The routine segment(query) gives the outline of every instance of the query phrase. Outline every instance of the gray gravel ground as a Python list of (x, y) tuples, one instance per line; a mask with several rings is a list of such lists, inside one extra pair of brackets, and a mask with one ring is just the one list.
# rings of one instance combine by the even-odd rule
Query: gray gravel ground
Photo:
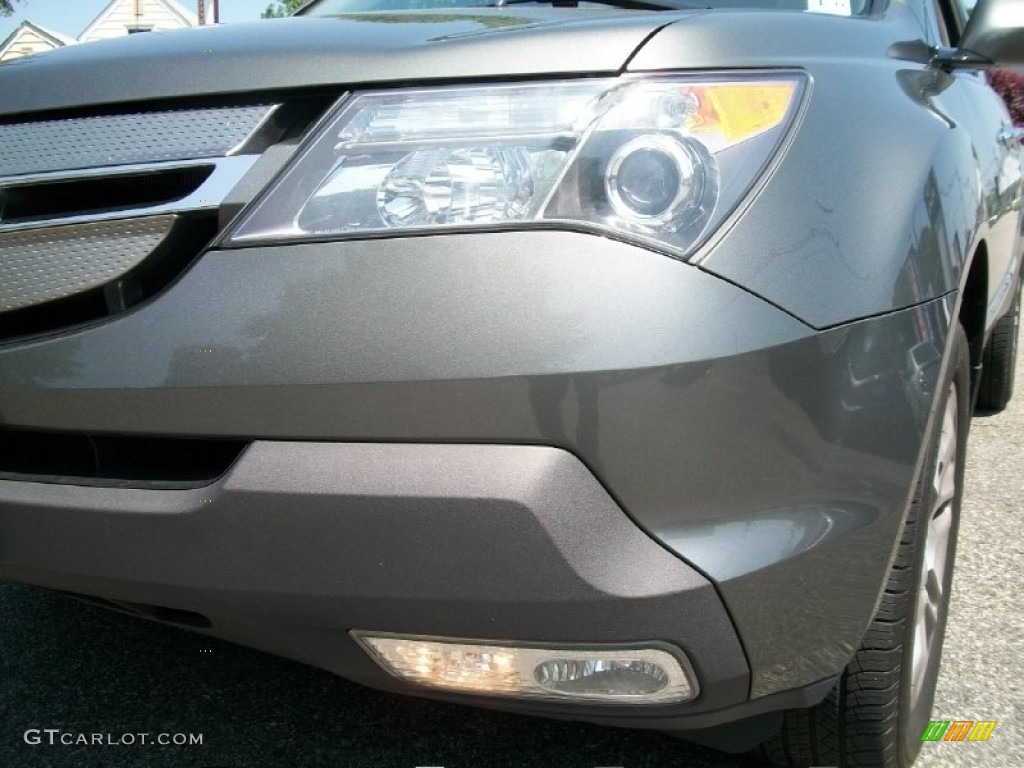
[[(0, 768), (154, 766), (210, 768), (330, 768), (503, 767), (586, 768), (617, 765), (626, 768), (754, 768), (754, 762), (711, 752), (662, 735), (511, 716), (378, 694), (307, 667), (186, 632), (123, 617), (40, 590), (0, 583)], [(1024, 485), (1024, 396), (1006, 414), (973, 422), (967, 489), (947, 646), (934, 718), (999, 721), (988, 743), (925, 743), (918, 765), (925, 768), (1024, 767), (1024, 731), (1018, 718), (1024, 672), (1024, 632), (1019, 599), (1024, 551), (1018, 528)], [(202, 733), (202, 746), (30, 746), (24, 742), (25, 730), (51, 728), (73, 733)], [(1024, 394), (1024, 371), (1017, 374)]]
[(962, 513), (951, 611), (933, 719), (948, 720), (994, 720), (999, 721), (988, 742), (971, 744), (927, 743), (917, 764), (925, 768), (975, 766), (1017, 768), (1024, 766), (1024, 731), (1020, 719), (1024, 693), (1024, 621), (1020, 588), (1024, 587), (1024, 544), (1019, 527), (1024, 507), (1024, 357), (1019, 359), (1016, 379), (1018, 396), (1007, 411), (999, 416), (973, 419), (968, 450), (967, 479)]

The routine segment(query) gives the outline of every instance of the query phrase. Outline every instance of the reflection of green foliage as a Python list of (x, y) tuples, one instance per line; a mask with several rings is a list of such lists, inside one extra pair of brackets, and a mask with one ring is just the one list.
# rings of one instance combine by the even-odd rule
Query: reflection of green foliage
[(262, 12), (261, 18), (278, 18), (290, 15), (300, 7), (305, 4), (306, 0), (278, 0), (280, 1), (268, 4), (266, 10)]
[(525, 22), (523, 18), (485, 14), (422, 13), (411, 13), (389, 12), (354, 13), (339, 15), (338, 18), (379, 23), (413, 23), (430, 24), (453, 23), (474, 23), (489, 28), (495, 28), (523, 26)]

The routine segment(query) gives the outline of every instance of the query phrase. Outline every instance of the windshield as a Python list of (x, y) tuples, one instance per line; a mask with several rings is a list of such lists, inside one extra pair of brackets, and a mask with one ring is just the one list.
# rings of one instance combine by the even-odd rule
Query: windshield
[[(765, 9), (805, 11), (845, 16), (864, 15), (870, 11), (871, 0), (654, 0), (647, 2), (632, 0), (581, 0), (580, 5), (592, 7), (605, 6), (646, 9)], [(542, 5), (551, 5), (543, 0), (448, 0), (314, 0), (299, 11), (297, 15), (322, 16), (379, 11), (468, 8), (473, 7), (509, 5), (522, 5), (536, 2)]]

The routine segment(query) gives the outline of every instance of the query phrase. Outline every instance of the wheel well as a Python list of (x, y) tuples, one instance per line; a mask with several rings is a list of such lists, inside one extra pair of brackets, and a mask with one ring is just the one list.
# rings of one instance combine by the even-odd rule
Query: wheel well
[(985, 328), (988, 298), (988, 266), (987, 251), (984, 241), (979, 246), (971, 262), (970, 270), (965, 283), (960, 307), (959, 318), (968, 338), (970, 361), (972, 369), (972, 390), (977, 388), (985, 341)]

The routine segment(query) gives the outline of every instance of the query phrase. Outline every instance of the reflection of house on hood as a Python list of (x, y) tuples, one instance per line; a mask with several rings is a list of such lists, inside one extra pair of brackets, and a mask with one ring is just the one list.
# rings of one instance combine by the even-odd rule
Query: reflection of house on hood
[(0, 62), (69, 45), (116, 37), (136, 32), (197, 26), (198, 21), (195, 13), (188, 10), (175, 0), (112, 0), (77, 38), (46, 29), (29, 21), (23, 21), (0, 45)]

